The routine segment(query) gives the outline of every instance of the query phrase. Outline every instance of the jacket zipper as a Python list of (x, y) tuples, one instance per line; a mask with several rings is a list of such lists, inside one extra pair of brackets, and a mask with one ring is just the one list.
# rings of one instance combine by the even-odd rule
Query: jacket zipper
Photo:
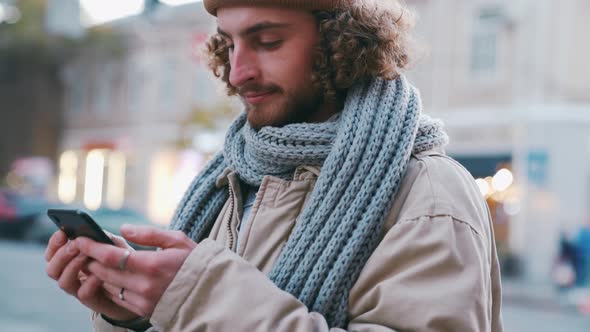
[(231, 229), (231, 224), (233, 220), (233, 214), (235, 202), (234, 194), (230, 183), (229, 188), (229, 192), (231, 201), (230, 202), (230, 212), (229, 219), (226, 225), (227, 230), (229, 239), (229, 249), (233, 251), (234, 237), (234, 236)]

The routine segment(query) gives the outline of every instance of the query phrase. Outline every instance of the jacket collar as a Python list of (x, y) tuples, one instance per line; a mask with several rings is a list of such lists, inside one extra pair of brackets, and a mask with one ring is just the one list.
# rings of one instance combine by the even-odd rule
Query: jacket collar
[[(294, 174), (293, 179), (297, 181), (310, 180), (314, 180), (319, 177), (321, 168), (317, 166), (307, 166), (303, 165), (296, 168)], [(231, 177), (237, 174), (228, 166), (216, 180), (216, 187), (219, 188), (229, 185)]]

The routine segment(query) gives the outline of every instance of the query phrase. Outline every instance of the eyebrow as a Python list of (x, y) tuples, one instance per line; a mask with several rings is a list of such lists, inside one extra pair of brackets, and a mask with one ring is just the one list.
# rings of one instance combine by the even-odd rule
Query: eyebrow
[[(286, 28), (292, 25), (287, 23), (265, 22), (260, 22), (242, 31), (237, 35), (244, 37), (266, 30), (271, 29), (282, 28)], [(217, 31), (219, 34), (229, 38), (231, 38), (230, 34), (222, 30), (218, 26)]]

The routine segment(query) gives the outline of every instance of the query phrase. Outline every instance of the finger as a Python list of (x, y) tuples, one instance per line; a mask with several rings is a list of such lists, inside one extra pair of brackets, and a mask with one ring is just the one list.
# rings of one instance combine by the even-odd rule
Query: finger
[(85, 274), (84, 269), (86, 265), (85, 263), (89, 260), (86, 260), (82, 266), (82, 267), (78, 273), (78, 280), (83, 283), (84, 282), (85, 282), (90, 274), (91, 273), (86, 273)]
[(95, 310), (109, 317), (121, 317), (115, 319), (124, 320), (132, 319), (137, 316), (137, 315), (115, 304), (111, 299), (110, 294), (106, 293), (102, 287), (103, 282), (94, 275), (90, 275), (78, 290), (77, 297), (80, 302), (86, 306)]
[(80, 254), (72, 260), (64, 269), (58, 281), (59, 286), (67, 293), (71, 295), (76, 295), (81, 285), (80, 274), (80, 270), (85, 264), (88, 258), (82, 254)]
[(88, 266), (88, 270), (94, 275), (98, 277), (100, 280), (129, 289), (136, 291), (140, 291), (140, 280), (137, 280), (142, 276), (132, 275), (127, 271), (121, 271), (117, 269), (113, 269), (105, 266), (97, 262), (91, 262)]
[(65, 267), (66, 267), (73, 258), (77, 256), (79, 252), (74, 243), (70, 241), (67, 245), (61, 247), (51, 259), (47, 265), (46, 270), (47, 275), (53, 279), (58, 280), (61, 276)]
[(115, 244), (116, 246), (121, 248), (126, 249), (134, 250), (125, 240), (123, 237), (115, 235), (107, 231), (104, 231)]
[[(146, 317), (151, 316), (153, 310), (148, 302), (146, 298), (133, 291), (129, 289), (125, 289), (123, 292), (123, 299), (122, 301), (127, 303), (139, 311), (133, 311), (141, 316)], [(109, 295), (113, 300), (117, 299), (117, 300), (121, 301), (120, 294), (122, 288), (106, 282), (103, 284), (103, 288)]]
[(125, 253), (129, 249), (124, 249), (112, 245), (99, 243), (88, 238), (83, 237), (79, 237), (74, 241), (73, 241), (78, 250), (86, 255), (108, 267), (115, 268), (119, 269), (119, 264)]
[(99, 291), (103, 283), (100, 279), (93, 275), (89, 275), (84, 282), (83, 282), (78, 290), (77, 295), (78, 299), (83, 303), (89, 303), (91, 300), (96, 298)]
[(48, 263), (53, 257), (59, 248), (60, 248), (66, 244), (68, 239), (67, 238), (64, 232), (60, 230), (58, 230), (51, 236), (49, 241), (45, 252), (45, 258)]
[[(114, 270), (120, 270), (120, 265), (123, 260), (127, 250), (129, 250), (130, 254), (127, 258), (124, 264), (124, 270), (133, 272), (138, 271), (149, 273), (156, 273), (159, 269), (159, 265), (155, 262), (154, 257), (160, 254), (159, 252), (151, 251), (136, 251), (120, 248), (115, 246), (99, 243), (87, 238), (79, 237), (74, 242), (76, 246), (81, 252), (107, 267)], [(84, 268), (83, 272), (87, 272)]]
[(149, 226), (123, 225), (120, 229), (121, 233), (125, 239), (140, 245), (153, 247), (168, 248), (183, 248), (190, 245), (194, 242), (188, 238), (184, 232), (163, 230), (155, 227)]
[(145, 299), (154, 298), (157, 296), (161, 296), (158, 289), (151, 287), (151, 283), (147, 277), (141, 274), (137, 274), (127, 271), (121, 271), (117, 269), (112, 269), (104, 266), (97, 262), (92, 262), (88, 264), (88, 271), (97, 277), (105, 283), (108, 283), (114, 285), (119, 288), (123, 288), (142, 295)]
[[(109, 297), (116, 296), (120, 293), (121, 289), (121, 287), (119, 286), (115, 286), (114, 284), (107, 282), (103, 282), (102, 286), (105, 291), (109, 294)], [(128, 290), (128, 292), (133, 292), (130, 290)]]
[(146, 302), (140, 296), (126, 288), (123, 292), (123, 299), (120, 298), (121, 288), (106, 282), (102, 284), (106, 294), (110, 297), (111, 301), (124, 308), (142, 317), (147, 317), (152, 316), (146, 310), (139, 307), (135, 304), (141, 302)]

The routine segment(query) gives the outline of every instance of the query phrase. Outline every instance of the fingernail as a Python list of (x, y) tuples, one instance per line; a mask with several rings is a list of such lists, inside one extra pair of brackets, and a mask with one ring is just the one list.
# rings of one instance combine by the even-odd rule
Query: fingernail
[(132, 237), (136, 235), (136, 232), (135, 227), (134, 227), (130, 225), (125, 224), (121, 226), (121, 232), (124, 232), (127, 236), (131, 236)]

